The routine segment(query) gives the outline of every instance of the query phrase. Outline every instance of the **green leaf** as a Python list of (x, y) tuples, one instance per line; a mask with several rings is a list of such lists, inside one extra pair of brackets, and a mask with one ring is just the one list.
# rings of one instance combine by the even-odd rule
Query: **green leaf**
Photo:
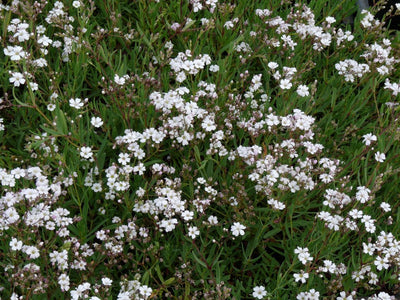
[(194, 252), (195, 251), (192, 251), (192, 255), (196, 262), (200, 265), (207, 269), (208, 269), (206, 263), (199, 258), (198, 258)]
[(57, 119), (56, 122), (56, 126), (59, 132), (63, 135), (67, 135), (68, 133), (68, 128), (65, 116), (62, 110), (57, 107), (55, 112), (56, 112)]

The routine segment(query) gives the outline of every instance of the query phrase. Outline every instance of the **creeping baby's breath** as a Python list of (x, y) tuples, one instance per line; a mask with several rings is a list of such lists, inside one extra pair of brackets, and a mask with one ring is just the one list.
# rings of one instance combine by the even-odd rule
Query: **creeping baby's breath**
[(0, 59), (0, 236), (0, 299), (111, 299), (392, 299), (399, 295), (400, 262), (399, 191), (399, 112), (398, 108), (400, 51), (398, 33), (385, 29), (387, 20), (395, 20), (399, 7), (386, 5), (387, 13), (383, 21), (374, 16), (384, 4), (363, 10), (352, 1), (231, 1), (203, 0), (167, 1), (36, 1), (26, 0), (0, 4), (2, 55)]

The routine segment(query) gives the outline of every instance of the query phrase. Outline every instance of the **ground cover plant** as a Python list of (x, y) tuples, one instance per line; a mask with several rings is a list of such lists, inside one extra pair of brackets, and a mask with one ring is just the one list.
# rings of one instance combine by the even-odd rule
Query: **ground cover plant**
[[(231, 1), (203, 0), (162, 1), (14, 1), (0, 5), (1, 27), (0, 79), (1, 85), (0, 118), (0, 294), (2, 299), (360, 299), (393, 299), (400, 294), (400, 268), (399, 153), (400, 35), (372, 16), (379, 7), (359, 12), (354, 1)], [(400, 12), (398, 5), (389, 9), (385, 21)]]

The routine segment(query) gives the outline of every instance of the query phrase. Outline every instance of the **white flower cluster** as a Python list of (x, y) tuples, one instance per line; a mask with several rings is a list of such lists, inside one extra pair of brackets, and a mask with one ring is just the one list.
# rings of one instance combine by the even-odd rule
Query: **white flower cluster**
[(252, 51), (252, 50), (249, 44), (245, 42), (240, 42), (242, 43), (237, 44), (234, 49), (238, 52), (249, 53), (253, 52)]
[[(85, 269), (86, 263), (82, 258), (92, 256), (94, 252), (87, 244), (81, 245), (75, 238), (71, 238), (69, 227), (73, 224), (74, 220), (70, 215), (70, 211), (60, 206), (60, 198), (66, 194), (65, 189), (73, 184), (73, 177), (65, 177), (61, 173), (50, 179), (45, 175), (48, 169), (45, 171), (38, 167), (29, 167), (25, 169), (19, 168), (8, 171), (0, 168), (0, 179), (3, 190), (9, 190), (3, 194), (0, 199), (0, 231), (4, 232), (11, 228), (24, 228), (25, 232), (35, 237), (30, 240), (21, 240), (15, 237), (11, 238), (9, 245), (11, 251), (23, 253), (26, 261), (35, 260), (49, 252), (49, 258), (52, 265), (57, 267), (53, 270), (58, 277), (58, 282), (62, 291), (68, 291), (70, 287), (69, 276), (63, 273), (67, 270), (77, 269), (81, 270)], [(59, 237), (65, 243), (61, 248), (54, 245), (45, 245), (42, 239), (47, 239), (54, 235)], [(39, 266), (30, 263), (22, 267), (25, 270), (35, 271), (31, 276), (36, 276), (41, 271)], [(11, 266), (7, 267), (17, 274), (20, 270), (20, 266)], [(73, 242), (75, 254), (69, 256), (68, 251), (71, 246)], [(18, 185), (18, 191), (12, 191)], [(34, 187), (23, 187), (27, 185)]]
[(389, 79), (386, 79), (384, 88), (392, 91), (392, 94), (395, 98), (400, 92), (400, 83), (391, 83)]
[(152, 289), (146, 285), (142, 285), (138, 280), (133, 280), (131, 281), (121, 282), (121, 288), (117, 297), (117, 300), (122, 300), (141, 299), (148, 299), (152, 294)]
[(193, 12), (197, 13), (199, 11), (207, 9), (212, 13), (215, 11), (216, 6), (218, 2), (218, 0), (208, 0), (204, 1), (198, 0), (190, 0), (190, 4), (192, 5)]
[(379, 74), (383, 76), (391, 73), (394, 69), (394, 65), (400, 61), (394, 58), (391, 54), (392, 47), (391, 46), (391, 42), (387, 39), (383, 39), (381, 44), (375, 43), (371, 45), (364, 45), (368, 49), (359, 57), (363, 57), (369, 65), (371, 69), (375, 68)]
[(368, 11), (366, 10), (362, 10), (361, 13), (363, 16), (363, 17), (360, 23), (365, 28), (370, 28), (378, 26), (380, 23), (379, 21), (375, 19), (373, 15)]
[(19, 43), (20, 42), (24, 42), (30, 39), (31, 34), (28, 32), (29, 24), (20, 20), (21, 19), (12, 19), (10, 23), (7, 28), (7, 31), (13, 33), (13, 37), (17, 39)]
[(317, 214), (317, 217), (325, 222), (327, 227), (332, 230), (339, 231), (342, 227), (346, 230), (358, 231), (360, 230), (357, 224), (357, 220), (364, 224), (365, 230), (370, 233), (374, 233), (376, 229), (375, 222), (376, 220), (372, 219), (369, 215), (363, 213), (363, 212), (356, 209), (352, 209), (345, 218), (339, 215), (334, 214), (334, 215), (326, 211), (322, 211)]
[(181, 82), (185, 81), (188, 74), (192, 75), (196, 75), (208, 65), (211, 64), (211, 59), (208, 54), (204, 54), (200, 55), (192, 60), (192, 54), (190, 50), (186, 50), (185, 52), (179, 52), (176, 58), (170, 60), (170, 64), (171, 68), (174, 72), (176, 76), (176, 80), (181, 83)]
[(298, 255), (298, 258), (303, 265), (305, 265), (313, 260), (313, 258), (310, 254), (308, 248), (297, 247), (294, 251), (294, 253)]
[(360, 64), (354, 60), (352, 59), (347, 59), (345, 60), (335, 64), (335, 67), (339, 74), (344, 76), (345, 80), (346, 81), (350, 82), (354, 82), (356, 77), (360, 78), (365, 75), (365, 74), (370, 72), (370, 68), (368, 64)]
[[(264, 156), (259, 155), (263, 152), (261, 147), (255, 145), (250, 147), (239, 146), (236, 150), (236, 156), (244, 160), (248, 165), (254, 168), (248, 178), (256, 183), (255, 187), (257, 192), (261, 192), (270, 196), (274, 188), (281, 190), (288, 190), (294, 193), (301, 189), (312, 190), (317, 186), (313, 175), (318, 174), (323, 182), (331, 182), (339, 170), (338, 165), (340, 161), (334, 161), (327, 158), (322, 158), (318, 160), (310, 157), (295, 163), (295, 160), (304, 150), (311, 155), (322, 152), (323, 146), (306, 140), (312, 138), (313, 134), (311, 128), (315, 118), (306, 115), (299, 110), (295, 110), (294, 113), (283, 117), (279, 117), (271, 113), (266, 115), (266, 119), (260, 121), (256, 124), (243, 123), (239, 123), (240, 127), (250, 130), (252, 125), (260, 128), (267, 126), (269, 131), (280, 130), (287, 130), (290, 132), (306, 131), (302, 135), (303, 141), (299, 142), (292, 139), (282, 141), (271, 146), (271, 153)], [(279, 160), (283, 153), (293, 160), (293, 165), (283, 164), (279, 164)], [(270, 200), (268, 203), (276, 209), (281, 209), (285, 206), (281, 203)]]

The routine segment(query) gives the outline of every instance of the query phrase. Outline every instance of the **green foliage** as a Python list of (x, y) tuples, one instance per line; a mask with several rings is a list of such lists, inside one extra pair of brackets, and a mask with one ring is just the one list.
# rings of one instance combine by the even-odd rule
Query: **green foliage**
[[(36, 7), (33, 1), (13, 1), (12, 8), (1, 7), (0, 94), (0, 163), (1, 297), (9, 298), (13, 293), (32, 299), (68, 299), (87, 282), (91, 285), (82, 294), (114, 300), (125, 291), (131, 299), (251, 299), (255, 287), (264, 286), (270, 299), (292, 299), (313, 289), (328, 299), (346, 295), (369, 297), (379, 292), (398, 294), (400, 269), (396, 254), (388, 255), (388, 268), (379, 269), (377, 262), (392, 246), (385, 244), (368, 254), (363, 247), (382, 238), (382, 232), (392, 234), (397, 240), (400, 232), (399, 194), (399, 106), (395, 85), (399, 80), (399, 34), (387, 31), (379, 24), (364, 25), (365, 16), (357, 12), (355, 1), (273, 1), (220, 1), (215, 7), (202, 1), (202, 9), (195, 9), (195, 1), (87, 1), (62, 1), (62, 15), (49, 19), (57, 2)], [(27, 23), (28, 39), (20, 42), (12, 24)], [(338, 65), (352, 59), (353, 78), (340, 73)], [(10, 46), (21, 46), (27, 54), (17, 60), (7, 53)], [(368, 219), (351, 216), (355, 209), (372, 218), (375, 229), (368, 229)], [(328, 205), (329, 191), (336, 191), (344, 202)], [(12, 82), (13, 72), (21, 73), (26, 81), (18, 86)], [(312, 259), (303, 262), (298, 248), (307, 248)], [(360, 201), (359, 187), (368, 189), (367, 201)], [(304, 284), (293, 276), (302, 272), (310, 275)], [(371, 133), (378, 138), (369, 145), (365, 143), (365, 135)], [(65, 266), (51, 255), (66, 253)], [(321, 216), (322, 211), (338, 218), (337, 224)], [(306, 142), (324, 146), (314, 152), (308, 149)], [(324, 270), (328, 260), (338, 267), (332, 272)], [(294, 123), (300, 119), (307, 122), (312, 118), (308, 129)], [(340, 32), (351, 34), (353, 38), (339, 42)], [(355, 71), (354, 64), (367, 65), (368, 71)], [(31, 199), (29, 194), (39, 190), (41, 181), (46, 188)], [(53, 41), (47, 47), (41, 40), (44, 34)], [(31, 246), (41, 253), (36, 257), (28, 253)], [(64, 288), (60, 278), (65, 275), (70, 279)], [(179, 57), (187, 62), (177, 72)], [(302, 85), (309, 89), (306, 96), (298, 91)], [(268, 9), (264, 16), (255, 14), (257, 9)], [(372, 50), (380, 45), (387, 56)], [(35, 65), (40, 57), (47, 63), (41, 67)], [(371, 271), (377, 274), (377, 282), (371, 283)], [(325, 158), (333, 163), (328, 167), (322, 167)], [(354, 25), (346, 22), (356, 12)], [(377, 160), (378, 151), (385, 154), (385, 159)], [(382, 201), (390, 206), (389, 212), (381, 207)], [(14, 246), (14, 238), (22, 242), (21, 247)], [(326, 182), (321, 178), (328, 174), (333, 175)], [(28, 221), (38, 211), (37, 221)], [(113, 284), (103, 283), (104, 278), (110, 278)], [(286, 78), (291, 87), (282, 87)], [(326, 17), (336, 18), (330, 25)], [(347, 221), (355, 221), (353, 230)], [(365, 277), (355, 280), (358, 273)]]

